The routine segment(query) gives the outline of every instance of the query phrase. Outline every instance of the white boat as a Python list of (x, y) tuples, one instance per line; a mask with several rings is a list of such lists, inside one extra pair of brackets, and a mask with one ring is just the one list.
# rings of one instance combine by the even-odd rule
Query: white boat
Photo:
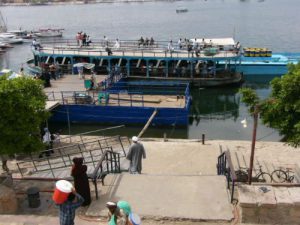
[(0, 33), (0, 40), (2, 43), (13, 44), (22, 44), (24, 40), (21, 38), (17, 38), (16, 35), (9, 33)]
[(57, 37), (62, 37), (63, 33), (63, 30), (65, 29), (55, 29), (50, 28), (46, 29), (38, 29), (40, 30), (33, 33), (38, 37), (42, 38)]
[(14, 46), (9, 45), (11, 44), (5, 43), (4, 43), (0, 41), (0, 48), (2, 49), (11, 48)]
[(32, 32), (27, 32), (29, 31), (18, 29), (20, 30), (10, 30), (6, 32), (12, 34), (16, 35), (16, 37), (26, 39), (31, 39), (35, 37), (34, 33)]

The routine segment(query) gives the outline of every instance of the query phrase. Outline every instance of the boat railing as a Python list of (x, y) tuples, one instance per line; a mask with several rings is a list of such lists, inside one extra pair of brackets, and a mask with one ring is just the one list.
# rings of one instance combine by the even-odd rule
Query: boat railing
[(167, 46), (167, 42), (162, 42), (164, 41), (157, 42), (153, 45), (139, 45), (137, 41), (120, 41), (120, 47), (114, 47), (113, 43), (105, 44), (103, 40), (98, 41), (94, 42), (88, 46), (84, 46), (80, 47), (74, 40), (66, 40), (61, 42), (43, 42), (42, 45), (43, 46), (39, 51), (43, 53), (58, 54), (70, 54), (74, 55), (95, 56), (108, 56), (110, 55), (115, 56), (148, 57), (160, 57), (183, 58), (213, 58), (220, 57), (222, 58), (235, 57), (239, 56), (239, 52), (235, 51), (235, 49), (231, 49), (211, 47), (204, 48), (197, 50), (189, 50), (186, 48), (172, 48), (172, 50), (168, 50)]
[[(167, 89), (164, 87), (155, 87), (157, 88), (150, 87), (151, 91), (143, 90), (137, 88), (137, 86), (129, 88), (124, 87), (120, 86), (104, 91), (76, 91), (46, 92), (47, 100), (50, 101), (57, 101), (64, 105), (81, 104), (90, 105), (92, 104), (97, 105), (110, 106), (112, 105), (117, 106), (144, 107), (146, 102), (156, 102), (156, 100), (150, 100), (145, 98), (145, 96), (164, 95), (182, 96), (185, 97), (186, 101), (189, 100), (189, 84), (185, 87), (178, 86), (173, 88)], [(155, 99), (155, 97), (150, 98)]]

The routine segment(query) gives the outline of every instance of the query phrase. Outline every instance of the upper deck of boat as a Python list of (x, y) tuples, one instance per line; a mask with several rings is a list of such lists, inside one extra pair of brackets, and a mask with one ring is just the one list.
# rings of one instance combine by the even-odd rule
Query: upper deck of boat
[[(157, 42), (152, 45), (142, 45), (135, 41), (119, 41), (119, 46), (116, 46), (114, 41), (107, 42), (102, 40), (96, 42), (92, 42), (89, 46), (78, 46), (74, 40), (63, 40), (59, 42), (41, 42), (41, 48), (34, 50), (34, 54), (42, 56), (60, 56), (64, 57), (73, 56), (94, 57), (107, 58), (144, 58), (163, 59), (167, 58), (184, 59), (191, 59), (206, 60), (213, 59), (217, 60), (232, 59), (237, 59), (240, 55), (238, 50), (233, 46), (225, 46), (209, 44), (204, 45), (200, 43), (195, 46), (189, 45), (193, 48), (188, 51), (188, 46), (182, 44), (181, 49), (177, 43), (168, 48), (168, 42)], [(107, 47), (112, 52), (109, 55)]]

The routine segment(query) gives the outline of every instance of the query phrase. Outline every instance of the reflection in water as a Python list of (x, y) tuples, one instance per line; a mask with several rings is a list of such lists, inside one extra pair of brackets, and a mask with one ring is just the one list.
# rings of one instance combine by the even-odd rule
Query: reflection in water
[(192, 124), (195, 122), (197, 127), (201, 119), (211, 119), (218, 120), (223, 119), (223, 120), (231, 118), (235, 121), (239, 116), (239, 109), (240, 97), (238, 93), (238, 88), (229, 87), (227, 88), (215, 88), (205, 89), (199, 88), (192, 89), (192, 93), (193, 101), (191, 106), (190, 115), (190, 119), (189, 123)]

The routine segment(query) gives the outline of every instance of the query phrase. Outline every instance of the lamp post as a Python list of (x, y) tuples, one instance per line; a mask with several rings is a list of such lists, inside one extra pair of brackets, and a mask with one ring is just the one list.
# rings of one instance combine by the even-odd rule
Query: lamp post
[(251, 185), (252, 179), (252, 175), (253, 165), (255, 149), (256, 138), (257, 128), (258, 119), (259, 111), (258, 106), (256, 105), (253, 113), (253, 117), (254, 121), (252, 137), (251, 151), (249, 168), (248, 175), (248, 184)]

